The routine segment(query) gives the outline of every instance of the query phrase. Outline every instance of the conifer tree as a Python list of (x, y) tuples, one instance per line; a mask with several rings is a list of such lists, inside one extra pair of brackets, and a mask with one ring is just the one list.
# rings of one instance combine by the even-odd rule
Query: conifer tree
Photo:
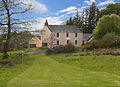
[(98, 7), (97, 7), (95, 2), (94, 1), (90, 7), (85, 9), (83, 13), (84, 18), (83, 16), (84, 20), (83, 18), (84, 22), (84, 32), (87, 33), (93, 33), (93, 31), (96, 26), (98, 19), (98, 15), (99, 11)]

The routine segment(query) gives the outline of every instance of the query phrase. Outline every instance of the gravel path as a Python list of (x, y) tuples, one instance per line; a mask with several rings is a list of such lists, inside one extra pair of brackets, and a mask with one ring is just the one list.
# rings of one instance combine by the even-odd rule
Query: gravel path
[(46, 53), (46, 49), (37, 49), (34, 51), (26, 54), (37, 54), (42, 53)]

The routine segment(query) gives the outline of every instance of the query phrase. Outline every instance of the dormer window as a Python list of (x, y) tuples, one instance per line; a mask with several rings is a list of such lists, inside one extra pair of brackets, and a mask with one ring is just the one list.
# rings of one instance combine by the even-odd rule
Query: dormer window
[(75, 37), (78, 37), (78, 33), (75, 33)]
[(69, 33), (66, 33), (66, 37), (69, 37)]
[(59, 33), (58, 32), (56, 36), (59, 37)]

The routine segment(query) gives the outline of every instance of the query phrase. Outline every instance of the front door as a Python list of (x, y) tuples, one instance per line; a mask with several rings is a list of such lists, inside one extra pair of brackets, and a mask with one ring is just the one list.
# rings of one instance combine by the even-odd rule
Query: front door
[(42, 43), (42, 47), (47, 48), (47, 43)]
[(30, 48), (36, 48), (36, 44), (30, 44)]

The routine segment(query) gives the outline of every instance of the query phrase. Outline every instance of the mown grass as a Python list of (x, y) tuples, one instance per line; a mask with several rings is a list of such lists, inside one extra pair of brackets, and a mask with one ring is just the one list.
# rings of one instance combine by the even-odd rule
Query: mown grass
[[(120, 57), (110, 56), (101, 56), (97, 57), (93, 56), (75, 57), (65, 57), (65, 54), (57, 55), (47, 56), (43, 54), (37, 54), (35, 55), (31, 55), (30, 57), (34, 58), (33, 66), (32, 64), (30, 67), (20, 74), (18, 75), (14, 78), (8, 81), (7, 86), (8, 87), (120, 87), (120, 77), (116, 70), (118, 69), (119, 72), (119, 66), (117, 65), (120, 63), (119, 59)], [(112, 73), (115, 71), (116, 72), (117, 73)], [(112, 71), (110, 70), (114, 70), (114, 71)], [(115, 64), (116, 62), (117, 64)], [(108, 64), (110, 65), (107, 65)], [(113, 69), (114, 68), (116, 69)]]
[[(8, 55), (12, 55), (18, 53), (24, 53), (32, 51), (32, 49), (30, 48), (28, 48), (26, 49), (14, 51), (10, 51), (9, 50)], [(0, 53), (0, 56), (4, 54), (2, 53)]]
[[(32, 60), (34, 59), (29, 59), (30, 55), (27, 55), (26, 57), (26, 55), (22, 57), (21, 55), (16, 55), (20, 53), (25, 53), (32, 50), (33, 49), (23, 49), (25, 50), (11, 51), (8, 52), (9, 56), (7, 59), (2, 59), (2, 56), (0, 58), (0, 63), (3, 63), (5, 64), (3, 65), (0, 64), (0, 87), (6, 87), (8, 81), (15, 77), (21, 73), (26, 69), (32, 64)], [(11, 63), (12, 64), (7, 64), (7, 62)], [(3, 53), (0, 53), (1, 56), (2, 54)]]
[(24, 72), (27, 68), (31, 66), (34, 60), (34, 58), (33, 58), (29, 55), (27, 55), (23, 57), (21, 61), (21, 57), (17, 57), (17, 59), (8, 58), (7, 61), (9, 61), (9, 60), (13, 62), (13, 61), (16, 62), (22, 62), (19, 64), (14, 65), (16, 66), (7, 66), (5, 65), (4, 67), (0, 68), (0, 87), (7, 87), (7, 83), (12, 79), (19, 75), (19, 74)]
[(73, 56), (72, 55), (70, 56), (65, 56), (68, 54), (60, 55), (62, 54), (51, 55), (50, 57), (57, 61), (61, 63), (68, 64), (72, 66), (76, 66), (81, 68), (90, 70), (100, 72), (108, 72), (108, 73), (120, 75), (120, 56), (105, 55), (101, 55), (97, 56), (98, 55), (83, 56), (74, 56), (74, 55), (78, 53), (73, 53)]

